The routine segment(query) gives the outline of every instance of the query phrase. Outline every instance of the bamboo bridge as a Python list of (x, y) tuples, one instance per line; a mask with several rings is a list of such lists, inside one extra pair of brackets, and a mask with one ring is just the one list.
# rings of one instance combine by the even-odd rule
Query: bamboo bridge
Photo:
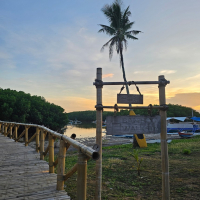
[[(77, 200), (86, 200), (87, 170), (87, 162), (90, 158), (96, 161), (99, 157), (99, 153), (91, 148), (84, 145), (76, 141), (75, 140), (76, 135), (72, 134), (71, 138), (51, 130), (43, 126), (31, 124), (26, 124), (0, 121), (0, 148), (1, 152), (0, 157), (0, 200), (16, 199), (20, 200), (41, 199), (47, 199), (51, 200), (55, 199), (62, 200), (70, 198), (64, 188), (64, 182), (76, 172), (78, 172), (77, 181)], [(66, 175), (65, 172), (65, 162), (66, 152), (70, 145), (79, 150), (78, 161)], [(58, 158), (54, 161), (54, 142), (56, 138), (60, 139), (60, 144)], [(30, 138), (28, 131), (30, 127), (35, 127), (35, 134)], [(35, 138), (35, 150), (27, 145)], [(44, 150), (44, 142), (48, 135), (49, 146)], [(49, 157), (49, 164), (43, 159), (48, 153)], [(57, 174), (54, 173), (55, 168), (57, 165)], [(18, 142), (23, 138), (24, 143)]]

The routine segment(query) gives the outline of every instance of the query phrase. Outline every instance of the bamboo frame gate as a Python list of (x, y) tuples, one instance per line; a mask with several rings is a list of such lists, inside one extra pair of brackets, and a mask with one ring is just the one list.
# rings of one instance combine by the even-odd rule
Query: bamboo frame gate
[[(17, 142), (24, 136), (25, 146), (27, 146), (36, 137), (36, 144), (35, 148), (37, 153), (40, 153), (40, 160), (44, 160), (44, 158), (49, 152), (49, 173), (54, 173), (55, 166), (57, 166), (57, 190), (64, 190), (64, 182), (73, 175), (76, 171), (78, 172), (77, 181), (77, 200), (86, 200), (87, 188), (87, 162), (89, 159), (98, 160), (99, 158), (99, 153), (91, 148), (76, 141), (75, 142), (76, 135), (72, 134), (70, 138), (68, 136), (60, 134), (47, 128), (43, 126), (31, 124), (25, 124), (21, 123), (9, 122), (0, 121), (0, 131), (5, 137), (9, 137), (13, 139)], [(65, 174), (65, 162), (66, 152), (71, 145), (79, 150), (78, 158), (78, 162), (69, 170), (67, 174)], [(54, 143), (56, 138), (60, 139), (60, 144), (58, 156), (56, 160), (54, 160)], [(28, 131), (30, 127), (35, 127), (36, 131), (34, 135), (29, 139), (28, 135)], [(49, 144), (45, 151), (44, 147), (45, 137), (48, 135)], [(18, 137), (18, 130), (20, 126), (24, 126), (24, 129)], [(14, 128), (14, 133), (13, 131)]]
[[(158, 81), (143, 81), (115, 82), (103, 82), (102, 79), (102, 68), (97, 68), (95, 82), (92, 84), (96, 86), (96, 107), (95, 105), (96, 111), (96, 144), (98, 145), (99, 149), (99, 154), (100, 158), (96, 161), (96, 188), (95, 199), (97, 200), (101, 200), (102, 180), (102, 113), (104, 108), (108, 108), (117, 110), (118, 112), (118, 109), (158, 109), (160, 110), (161, 124), (161, 134), (160, 132), (161, 140), (161, 152), (162, 174), (162, 200), (169, 200), (170, 198), (169, 172), (168, 150), (167, 139), (166, 114), (167, 109), (165, 91), (165, 86), (171, 82), (167, 81), (163, 75), (158, 76)], [(131, 85), (133, 84), (138, 84), (136, 85), (144, 84), (142, 85), (151, 84), (157, 84), (159, 89), (159, 100), (160, 106), (151, 106), (153, 105), (145, 106), (135, 106), (129, 107), (123, 106), (119, 106), (116, 104), (113, 106), (103, 106), (102, 103), (102, 89), (104, 85)]]

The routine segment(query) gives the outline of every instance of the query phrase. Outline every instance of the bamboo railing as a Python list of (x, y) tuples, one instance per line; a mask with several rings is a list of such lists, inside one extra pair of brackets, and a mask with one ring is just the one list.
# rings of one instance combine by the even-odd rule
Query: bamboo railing
[[(77, 199), (86, 200), (87, 173), (87, 162), (90, 158), (94, 160), (99, 160), (99, 153), (91, 148), (84, 145), (76, 141), (75, 142), (76, 135), (72, 134), (70, 139), (68, 136), (60, 134), (45, 127), (40, 125), (11, 122), (0, 121), (0, 131), (5, 137), (9, 137), (17, 142), (24, 136), (25, 146), (28, 146), (31, 141), (36, 137), (36, 147), (35, 145), (36, 152), (40, 153), (40, 159), (43, 160), (45, 156), (49, 153), (49, 173), (54, 173), (54, 169), (57, 165), (57, 190), (64, 190), (64, 182), (73, 175), (76, 171), (78, 172), (77, 183)], [(78, 157), (78, 161), (71, 169), (66, 175), (65, 172), (65, 162), (66, 152), (70, 146), (71, 145), (79, 151)], [(54, 143), (56, 138), (60, 139), (60, 145), (59, 149), (58, 158), (54, 161)], [(28, 135), (28, 131), (30, 127), (35, 127), (36, 131), (34, 135), (29, 139)], [(49, 146), (45, 149), (44, 145), (45, 139), (48, 134)], [(25, 128), (18, 137), (18, 130), (21, 125)]]

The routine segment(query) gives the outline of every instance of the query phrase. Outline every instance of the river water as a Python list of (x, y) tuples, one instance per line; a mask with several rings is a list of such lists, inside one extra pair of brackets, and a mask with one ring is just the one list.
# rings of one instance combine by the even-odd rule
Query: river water
[[(76, 125), (67, 125), (67, 128), (65, 132), (63, 133), (69, 137), (71, 136), (71, 134), (75, 133), (77, 138), (96, 137), (94, 136), (96, 136), (96, 124), (88, 122), (89, 123), (84, 123)], [(102, 128), (102, 136), (106, 135), (105, 134), (105, 128)]]

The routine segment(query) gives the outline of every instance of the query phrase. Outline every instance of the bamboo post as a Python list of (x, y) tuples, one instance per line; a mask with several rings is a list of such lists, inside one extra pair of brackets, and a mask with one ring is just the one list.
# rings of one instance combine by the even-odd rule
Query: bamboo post
[[(96, 200), (100, 200), (101, 198), (102, 180), (102, 109), (97, 109), (96, 112), (96, 143), (99, 147), (99, 158), (96, 162), (96, 185), (95, 198)], [(96, 96), (97, 100), (96, 101), (97, 105), (102, 105), (102, 86), (96, 86)], [(97, 68), (97, 79), (100, 83), (102, 80), (102, 68)]]
[(59, 153), (58, 156), (58, 160), (57, 175), (57, 190), (64, 190), (64, 179), (65, 169), (65, 165), (66, 149), (66, 145), (65, 141), (61, 138), (60, 143)]
[[(17, 133), (19, 126), (17, 125), (15, 125), (14, 130), (14, 138), (17, 139), (18, 135)], [(16, 140), (14, 141), (18, 142)]]
[[(166, 111), (165, 109), (161, 109), (160, 111), (161, 121), (161, 150), (162, 168), (162, 200), (169, 200), (170, 198), (170, 194), (169, 177), (169, 169), (168, 154), (167, 137), (166, 118)], [(163, 83), (164, 84), (159, 84), (159, 99), (160, 105), (164, 105), (166, 104), (165, 89), (165, 84)], [(158, 77), (159, 81), (165, 81), (165, 77), (162, 75)]]
[(41, 130), (40, 139), (40, 160), (44, 160), (44, 134), (45, 136), (44, 130)]
[(36, 131), (36, 152), (39, 153), (40, 151), (39, 141), (40, 137), (40, 130), (37, 126)]
[(5, 126), (4, 122), (2, 125), (2, 134), (4, 134)]
[(28, 132), (29, 126), (25, 126), (25, 146), (28, 146)]
[(50, 132), (49, 134), (49, 173), (54, 173), (54, 138), (52, 134)]
[(10, 136), (11, 140), (13, 137), (12, 133), (13, 125), (12, 123), (10, 126)]
[(79, 150), (78, 161), (78, 168), (77, 185), (77, 199), (80, 200), (86, 200), (87, 181), (87, 156), (84, 154)]
[(1, 132), (3, 135), (4, 133), (4, 123), (2, 123)]
[(7, 130), (8, 126), (6, 122), (5, 124), (4, 127), (4, 136), (8, 135), (7, 134)]
[(0, 123), (0, 133), (2, 133), (2, 123)]

